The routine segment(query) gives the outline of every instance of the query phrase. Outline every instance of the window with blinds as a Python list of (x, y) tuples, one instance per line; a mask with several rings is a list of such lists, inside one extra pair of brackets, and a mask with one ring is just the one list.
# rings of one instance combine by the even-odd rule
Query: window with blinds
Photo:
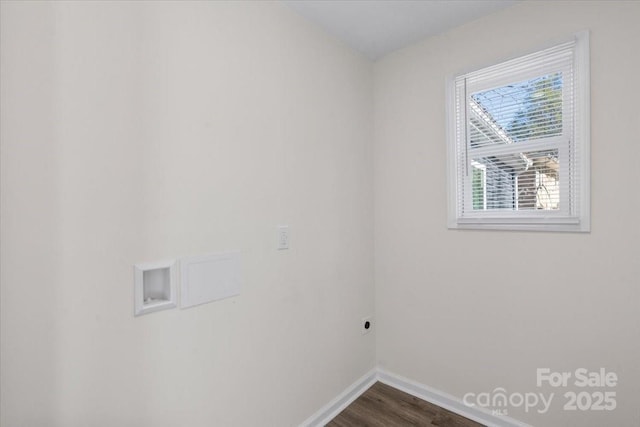
[(583, 33), (562, 44), (505, 62), (455, 77), (450, 83), (449, 140), (449, 224), (451, 228), (488, 228), (575, 231), (589, 231), (589, 126), (588, 33)]

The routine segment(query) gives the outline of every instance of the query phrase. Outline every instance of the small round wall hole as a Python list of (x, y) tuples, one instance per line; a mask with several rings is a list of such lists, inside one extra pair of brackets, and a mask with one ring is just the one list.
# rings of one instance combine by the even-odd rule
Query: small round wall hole
[(367, 320), (364, 324), (364, 327), (367, 331), (370, 327), (370, 322), (368, 321)]

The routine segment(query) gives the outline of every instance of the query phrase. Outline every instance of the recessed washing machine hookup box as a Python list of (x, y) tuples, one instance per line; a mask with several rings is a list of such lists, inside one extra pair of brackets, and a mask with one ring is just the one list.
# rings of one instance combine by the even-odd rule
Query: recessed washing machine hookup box
[(176, 264), (175, 260), (164, 261), (140, 264), (134, 265), (134, 314), (137, 316), (157, 311), (174, 308), (177, 306), (176, 289)]

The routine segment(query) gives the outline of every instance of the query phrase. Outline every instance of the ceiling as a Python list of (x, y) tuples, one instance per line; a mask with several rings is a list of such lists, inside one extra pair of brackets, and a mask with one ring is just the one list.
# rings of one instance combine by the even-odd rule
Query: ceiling
[(514, 4), (517, 0), (282, 0), (289, 6), (302, 16), (317, 24), (355, 49), (363, 53), (372, 59), (376, 59), (419, 40), (442, 32)]

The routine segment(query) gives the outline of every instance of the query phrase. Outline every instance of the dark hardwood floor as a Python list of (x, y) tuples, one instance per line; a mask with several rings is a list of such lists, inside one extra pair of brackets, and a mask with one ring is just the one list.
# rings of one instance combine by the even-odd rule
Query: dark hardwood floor
[(327, 425), (327, 427), (349, 427), (358, 426), (381, 427), (410, 426), (468, 427), (482, 427), (482, 424), (475, 422), (425, 401), (398, 390), (383, 383), (377, 382), (344, 410)]

